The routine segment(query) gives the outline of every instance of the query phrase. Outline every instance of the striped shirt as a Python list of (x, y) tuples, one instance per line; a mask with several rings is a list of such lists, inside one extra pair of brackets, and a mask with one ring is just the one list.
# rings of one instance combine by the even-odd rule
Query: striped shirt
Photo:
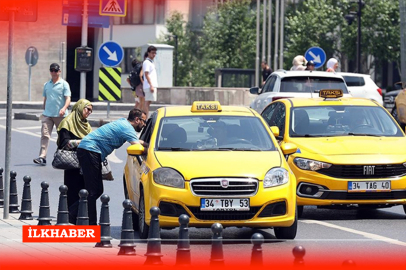
[(89, 134), (83, 138), (78, 147), (83, 149), (101, 154), (102, 161), (110, 154), (116, 149), (120, 148), (126, 141), (130, 143), (139, 141), (134, 128), (126, 118), (122, 118), (104, 125)]

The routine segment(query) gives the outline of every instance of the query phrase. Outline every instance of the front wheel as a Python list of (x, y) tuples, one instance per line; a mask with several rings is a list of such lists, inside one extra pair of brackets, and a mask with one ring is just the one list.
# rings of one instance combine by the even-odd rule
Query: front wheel
[(292, 240), (296, 237), (297, 231), (297, 212), (296, 214), (294, 223), (289, 227), (275, 227), (274, 229), (275, 235), (277, 239), (285, 239)]
[(297, 206), (297, 215), (299, 219), (302, 218), (304, 209), (304, 206)]
[(138, 221), (139, 233), (141, 239), (146, 239), (148, 238), (149, 226), (146, 224), (145, 219), (145, 208), (144, 195), (142, 190), (140, 196), (139, 208), (139, 212), (138, 217), (139, 217)]

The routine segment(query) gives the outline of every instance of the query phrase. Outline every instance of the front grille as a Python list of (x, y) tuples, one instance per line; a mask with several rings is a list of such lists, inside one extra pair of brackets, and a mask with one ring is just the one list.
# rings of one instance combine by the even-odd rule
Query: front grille
[(201, 212), (200, 207), (188, 207), (192, 213), (197, 219), (204, 220), (225, 220), (223, 221), (232, 220), (248, 220), (253, 218), (259, 210), (262, 207), (250, 207), (250, 211), (202, 211)]
[[(256, 194), (258, 189), (258, 180), (254, 179), (246, 178), (213, 178), (207, 179), (199, 179), (191, 180), (190, 184), (192, 192), (197, 196), (210, 196), (219, 197), (230, 196), (237, 197), (241, 196), (244, 197), (248, 196), (252, 196)], [(222, 181), (228, 181), (228, 187), (222, 187)]]
[(319, 173), (332, 177), (338, 178), (353, 179), (374, 179), (379, 178), (398, 177), (406, 175), (406, 167), (402, 164), (391, 164), (387, 165), (365, 165), (368, 166), (374, 166), (374, 174), (370, 175), (364, 175), (364, 165), (332, 165), (331, 168), (318, 170)]
[(321, 198), (321, 199), (332, 200), (332, 199), (337, 200), (378, 200), (401, 199), (405, 199), (406, 197), (406, 191), (402, 191), (382, 192), (362, 192), (358, 193), (348, 192), (340, 192), (326, 191)]

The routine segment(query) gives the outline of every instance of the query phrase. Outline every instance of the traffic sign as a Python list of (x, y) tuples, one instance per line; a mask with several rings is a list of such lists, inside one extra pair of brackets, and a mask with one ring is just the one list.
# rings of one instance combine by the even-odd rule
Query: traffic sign
[(9, 12), (12, 11), (15, 15), (14, 20), (20, 22), (37, 22), (38, 4), (38, 0), (32, 0), (28, 1), (28, 0), (23, 1), (19, 1), (0, 1), (0, 21), (9, 21)]
[(38, 51), (35, 47), (31, 46), (27, 49), (25, 56), (25, 59), (28, 66), (35, 66), (38, 61)]
[(125, 0), (100, 0), (100, 9), (99, 14), (105, 16), (118, 16), (125, 17), (127, 13), (127, 1)]
[(101, 100), (110, 101), (117, 101), (121, 99), (121, 68), (100, 68), (99, 75), (99, 95), (98, 100), (103, 101)]
[[(62, 25), (70, 26), (74, 26), (81, 27), (83, 18), (82, 14), (83, 12), (83, 0), (63, 0), (62, 15)], [(88, 27), (96, 27), (109, 28), (110, 24), (110, 20), (108, 17), (99, 15), (99, 11), (100, 7), (99, 8), (100, 0), (88, 0), (88, 4), (87, 8), (88, 14)]]
[(120, 64), (123, 59), (124, 55), (124, 52), (122, 47), (117, 43), (113, 41), (107, 41), (100, 46), (98, 52), (98, 57), (101, 63), (106, 66), (109, 67), (114, 67)]
[(311, 60), (315, 63), (315, 67), (316, 69), (322, 67), (326, 61), (326, 54), (324, 50), (322, 48), (318, 47), (311, 47), (306, 51), (305, 56), (306, 60), (309, 61)]

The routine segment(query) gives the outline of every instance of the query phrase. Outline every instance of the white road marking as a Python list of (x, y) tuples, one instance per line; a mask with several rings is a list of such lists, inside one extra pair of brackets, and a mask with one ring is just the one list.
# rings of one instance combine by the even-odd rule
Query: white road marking
[(115, 151), (115, 149), (107, 158), (107, 160), (113, 163), (123, 163), (123, 160), (120, 159), (116, 156)]
[(0, 117), (0, 120), (6, 120), (8, 118), (6, 117)]
[(25, 130), (36, 129), (41, 129), (41, 126), (35, 126), (31, 127), (20, 127), (17, 129), (21, 130)]
[(375, 234), (365, 232), (345, 227), (340, 226), (325, 222), (316, 220), (301, 220), (299, 221), (304, 223), (311, 224), (316, 224), (336, 229), (360, 235), (373, 240), (382, 241), (388, 243), (402, 246), (406, 246), (406, 243), (398, 240), (382, 236)]
[[(41, 138), (41, 136), (42, 135), (31, 132), (17, 129), (13, 128), (12, 127), (12, 131), (18, 132), (24, 134), (30, 135), (36, 137)], [(5, 129), (6, 129), (6, 126), (2, 125), (0, 125), (0, 128)], [(51, 141), (56, 142), (57, 140), (51, 137), (50, 140)]]

